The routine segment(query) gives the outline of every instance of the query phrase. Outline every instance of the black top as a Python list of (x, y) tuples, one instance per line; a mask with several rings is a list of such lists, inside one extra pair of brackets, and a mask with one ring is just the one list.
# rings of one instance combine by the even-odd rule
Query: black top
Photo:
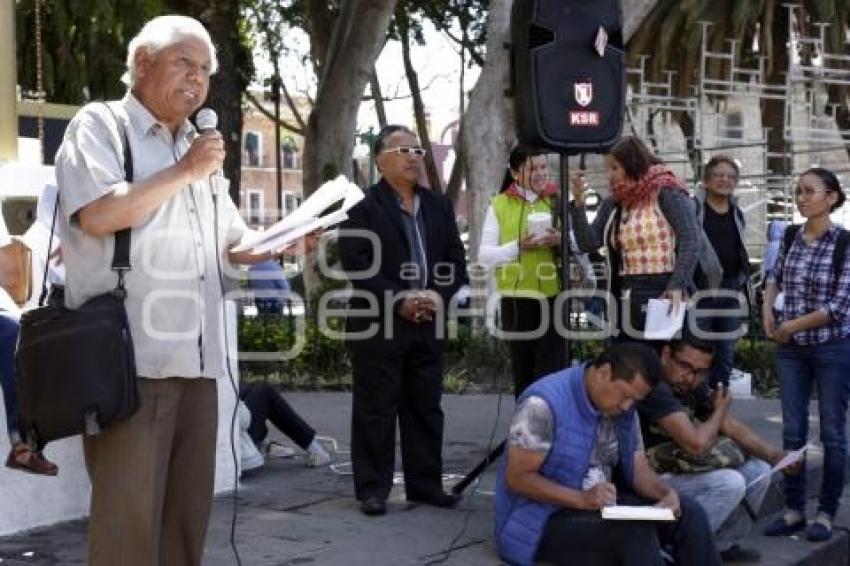
[[(439, 319), (421, 325), (402, 318), (399, 313), (402, 304), (401, 295), (411, 289), (410, 266), (421, 261), (412, 251), (408, 227), (414, 227), (406, 223), (395, 192), (386, 180), (382, 180), (365, 191), (365, 198), (347, 212), (349, 217), (342, 225), (338, 243), (340, 263), (349, 276), (355, 292), (349, 300), (349, 315), (346, 320), (347, 332), (355, 333), (364, 332), (372, 337), (362, 341), (364, 347), (375, 342), (404, 348), (405, 341), (392, 339), (390, 333), (381, 330), (386, 324), (394, 329), (396, 338), (409, 331), (410, 335), (421, 336), (425, 330), (432, 340), (436, 340), (435, 328)], [(419, 209), (416, 226), (420, 234), (426, 266), (427, 281), (424, 288), (438, 292), (441, 298), (443, 310), (449, 306), (452, 298), (461, 286), (468, 283), (464, 247), (459, 235), (453, 207), (449, 199), (435, 191), (417, 188), (416, 193), (419, 197)], [(370, 330), (377, 324), (378, 331)], [(349, 343), (358, 344), (357, 338)], [(370, 232), (374, 237), (365, 237)]]
[(682, 395), (675, 394), (668, 384), (661, 382), (641, 401), (637, 404), (645, 450), (672, 439), (654, 423), (671, 414), (678, 412), (686, 412), (691, 420), (707, 420), (713, 412), (713, 408), (711, 400), (711, 392), (707, 384), (703, 382), (692, 392)]
[(723, 270), (723, 277), (737, 277), (740, 269), (738, 250), (739, 239), (733, 211), (731, 205), (725, 214), (719, 214), (706, 202), (703, 226), (706, 234), (717, 255)]

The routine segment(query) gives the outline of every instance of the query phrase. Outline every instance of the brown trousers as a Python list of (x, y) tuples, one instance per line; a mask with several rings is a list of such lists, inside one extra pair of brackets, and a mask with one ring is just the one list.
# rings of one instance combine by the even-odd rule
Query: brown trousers
[(89, 565), (97, 566), (192, 566), (201, 564), (208, 521), (210, 515), (214, 483), (217, 424), (217, 393), (215, 380), (171, 378), (167, 379), (140, 379), (141, 406), (137, 413), (127, 421), (114, 425), (98, 436), (84, 436), (84, 452), (92, 489), (89, 527)]

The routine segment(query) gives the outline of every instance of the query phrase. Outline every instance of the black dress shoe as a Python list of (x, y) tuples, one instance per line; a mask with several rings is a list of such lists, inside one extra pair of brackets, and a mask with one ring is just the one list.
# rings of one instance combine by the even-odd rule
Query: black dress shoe
[(372, 496), (361, 501), (360, 506), (361, 512), (368, 516), (376, 516), (386, 514), (386, 501), (380, 497)]
[(461, 495), (439, 491), (438, 492), (425, 494), (417, 493), (407, 495), (407, 501), (413, 503), (419, 503), (446, 508), (454, 507), (461, 499)]

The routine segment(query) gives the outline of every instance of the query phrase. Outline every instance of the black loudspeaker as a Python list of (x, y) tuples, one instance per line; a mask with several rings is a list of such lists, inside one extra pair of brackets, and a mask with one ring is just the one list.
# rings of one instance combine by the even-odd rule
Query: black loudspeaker
[(621, 137), (625, 104), (625, 66), (622, 35), (622, 18), (618, 0), (514, 0), (511, 19), (511, 86), (519, 141), (523, 144), (564, 153), (605, 152)]

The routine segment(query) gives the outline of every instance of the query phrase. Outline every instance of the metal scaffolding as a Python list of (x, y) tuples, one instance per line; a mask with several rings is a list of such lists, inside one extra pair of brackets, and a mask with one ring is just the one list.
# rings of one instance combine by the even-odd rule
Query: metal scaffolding
[[(767, 79), (767, 59), (763, 56), (756, 57), (756, 66), (748, 67), (742, 63), (743, 46), (740, 39), (728, 39), (726, 51), (712, 51), (709, 44), (710, 22), (701, 22), (701, 46), (697, 80), (689, 96), (675, 96), (673, 71), (666, 71), (661, 82), (650, 82), (647, 70), (650, 56), (639, 56), (637, 67), (627, 70), (627, 98), (626, 131), (642, 138), (695, 188), (701, 183), (703, 164), (713, 155), (721, 152), (743, 162), (741, 181), (737, 191), (751, 228), (746, 236), (752, 257), (761, 258), (765, 242), (767, 223), (773, 219), (791, 220), (794, 211), (793, 182), (803, 170), (831, 156), (832, 162), (844, 164), (829, 167), (850, 181), (850, 166), (847, 161), (845, 136), (850, 137), (850, 130), (840, 130), (835, 122), (836, 106), (828, 101), (827, 89), (836, 86), (850, 86), (850, 46), (842, 53), (829, 52), (827, 39), (829, 23), (815, 23), (816, 37), (795, 36), (788, 43), (788, 67), (784, 84), (768, 84)], [(762, 127), (760, 110), (767, 100), (783, 104), (783, 147), (780, 153), (769, 153), (767, 128)], [(673, 124), (673, 113), (685, 113), (693, 126), (693, 135), (688, 139)], [(795, 23), (804, 16), (800, 5), (786, 5), (790, 30), (800, 29)], [(789, 171), (771, 171), (768, 166), (770, 158), (781, 158)]]

